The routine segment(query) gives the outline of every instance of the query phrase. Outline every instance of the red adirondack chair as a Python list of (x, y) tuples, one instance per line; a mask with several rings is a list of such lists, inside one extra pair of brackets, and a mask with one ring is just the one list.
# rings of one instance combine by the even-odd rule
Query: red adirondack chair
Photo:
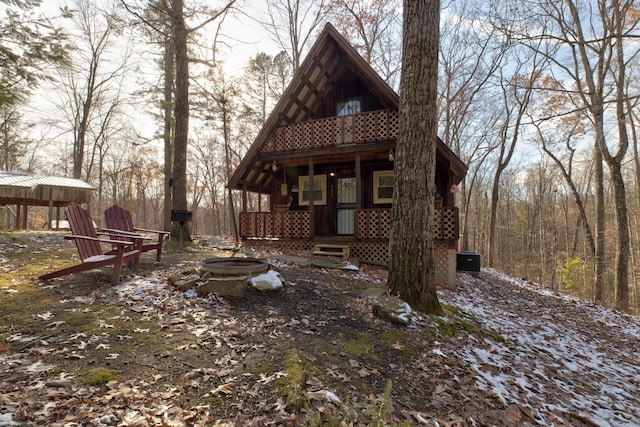
[[(53, 278), (106, 266), (113, 265), (112, 284), (118, 284), (123, 263), (132, 263), (132, 269), (137, 268), (139, 258), (141, 254), (141, 240), (115, 240), (99, 238), (90, 215), (89, 211), (76, 204), (72, 204), (66, 208), (65, 212), (72, 234), (64, 238), (74, 240), (82, 262), (79, 264), (39, 276), (40, 280), (48, 280)], [(102, 244), (114, 245), (115, 249), (103, 251)]]
[[(143, 229), (134, 227), (131, 212), (117, 205), (114, 205), (104, 211), (105, 222), (107, 227), (107, 232), (116, 232), (110, 237), (113, 239), (127, 239), (123, 236), (131, 236), (144, 239), (141, 248), (142, 252), (156, 250), (156, 261), (160, 263), (164, 238), (171, 232), (156, 230)], [(147, 238), (142, 234), (156, 234), (156, 238)]]

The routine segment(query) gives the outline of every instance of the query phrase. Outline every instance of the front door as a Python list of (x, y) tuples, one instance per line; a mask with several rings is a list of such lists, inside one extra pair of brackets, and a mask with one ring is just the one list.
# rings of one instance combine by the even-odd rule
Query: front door
[(356, 203), (356, 178), (354, 177), (337, 178), (337, 235), (354, 235), (354, 219)]

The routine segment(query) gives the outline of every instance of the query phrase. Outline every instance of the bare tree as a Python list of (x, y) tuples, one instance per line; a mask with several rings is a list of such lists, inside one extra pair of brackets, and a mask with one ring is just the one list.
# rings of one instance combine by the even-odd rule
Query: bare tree
[[(585, 111), (590, 119), (595, 143), (597, 200), (595, 297), (597, 301), (602, 301), (605, 269), (605, 212), (602, 161), (607, 165), (614, 198), (616, 221), (615, 288), (615, 307), (624, 311), (628, 308), (629, 241), (628, 218), (625, 183), (622, 169), (629, 144), (626, 81), (627, 55), (634, 58), (639, 52), (633, 40), (636, 36), (638, 21), (635, 15), (634, 2), (630, 0), (583, 2), (568, 0), (561, 2), (547, 0), (533, 4), (528, 16), (538, 24), (531, 32), (517, 35), (521, 43), (539, 51), (540, 42), (562, 46), (561, 55), (547, 56), (554, 66), (554, 73), (568, 77), (565, 90), (577, 93), (576, 102), (570, 108)], [(612, 134), (607, 127), (607, 115), (615, 117), (617, 128)], [(538, 28), (544, 29), (541, 35)]]
[[(193, 62), (207, 62), (198, 60), (190, 56), (188, 46), (190, 38), (207, 25), (218, 20), (222, 20), (233, 6), (235, 0), (228, 1), (220, 8), (214, 11), (208, 9), (200, 14), (207, 15), (198, 22), (191, 24), (187, 23), (187, 16), (195, 20), (199, 14), (195, 12), (187, 13), (184, 0), (161, 0), (160, 3), (151, 5), (155, 12), (161, 14), (167, 14), (169, 27), (160, 26), (125, 1), (121, 0), (127, 10), (155, 31), (162, 35), (165, 55), (165, 92), (164, 98), (165, 118), (165, 128), (164, 133), (166, 138), (168, 133), (167, 108), (169, 101), (173, 101), (173, 135), (172, 146), (169, 150), (165, 144), (165, 155), (172, 155), (172, 161), (171, 176), (168, 181), (168, 185), (171, 189), (171, 208), (175, 210), (186, 211), (188, 207), (187, 192), (187, 155), (189, 135), (190, 108), (189, 99), (189, 86), (190, 81), (189, 64)], [(185, 240), (190, 240), (188, 224), (175, 222), (171, 230), (174, 237), (179, 237)], [(174, 60), (175, 73), (172, 85), (174, 95), (170, 100), (167, 92), (170, 83), (166, 76), (170, 70), (166, 68), (171, 60)]]
[(248, 61), (245, 71), (244, 80), (247, 86), (247, 93), (250, 101), (248, 109), (256, 119), (258, 126), (258, 130), (264, 123), (269, 113), (284, 91), (290, 79), (291, 74), (290, 69), (291, 65), (286, 56), (285, 52), (273, 56), (264, 53), (259, 53)]
[(75, 5), (77, 12), (74, 19), (80, 43), (74, 51), (73, 65), (61, 72), (61, 79), (65, 92), (58, 106), (60, 110), (65, 112), (73, 136), (72, 159), (72, 177), (90, 179), (93, 165), (91, 158), (96, 142), (107, 132), (112, 115), (119, 112), (120, 89), (127, 67), (128, 55), (125, 48), (123, 55), (122, 44), (117, 40), (118, 26), (111, 12), (99, 10), (95, 3), (78, 0)]
[(466, 180), (461, 184), (461, 198), (457, 200), (461, 205), (461, 249), (470, 249), (470, 228), (472, 199), (476, 196), (475, 188), (481, 176), (486, 175), (487, 161), (498, 146), (495, 130), (502, 114), (501, 110), (495, 107), (493, 99), (495, 95), (495, 80), (509, 45), (501, 40), (498, 29), (493, 26), (471, 25), (475, 20), (483, 20), (483, 12), (480, 4), (471, 0), (449, 2), (445, 10), (449, 18), (441, 24), (441, 41), (439, 89), (439, 107), (440, 137), (467, 165), (469, 169)]
[[(521, 135), (525, 113), (530, 102), (536, 80), (540, 77), (539, 63), (535, 56), (525, 59), (516, 57), (512, 57), (511, 67), (515, 66), (515, 71), (512, 75), (503, 77), (500, 81), (502, 90), (501, 97), (501, 104), (504, 110), (504, 117), (500, 126), (497, 154), (497, 164), (495, 168), (491, 193), (491, 205), (489, 231), (488, 264), (494, 266), (497, 261), (497, 251), (496, 234), (498, 202), (500, 195), (500, 186), (502, 175), (510, 163)], [(506, 67), (501, 69), (501, 74), (507, 70)]]
[(346, 39), (354, 46), (368, 63), (393, 87), (400, 69), (400, 42), (401, 18), (399, 14), (401, 0), (328, 0), (325, 9), (327, 15)]
[(323, 22), (323, 9), (326, 0), (267, 0), (268, 17), (262, 24), (281, 49), (289, 55), (294, 72), (299, 68), (304, 49), (314, 33)]
[(433, 222), (435, 179), (435, 157), (437, 137), (437, 90), (440, 2), (436, 0), (421, 2), (405, 0), (403, 6), (403, 53), (400, 89), (400, 104), (399, 131), (394, 168), (395, 181), (390, 238), (390, 257), (389, 276), (387, 286), (407, 302), (429, 312), (438, 313), (442, 311), (436, 294), (435, 277)]

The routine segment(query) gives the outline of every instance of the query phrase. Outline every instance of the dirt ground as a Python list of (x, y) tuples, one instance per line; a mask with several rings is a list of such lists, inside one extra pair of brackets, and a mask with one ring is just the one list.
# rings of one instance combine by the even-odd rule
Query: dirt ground
[[(180, 292), (167, 283), (172, 275), (197, 273), (202, 259), (233, 254), (229, 243), (218, 239), (201, 239), (181, 249), (169, 243), (161, 263), (154, 263), (154, 254), (143, 254), (141, 268), (134, 274), (125, 269), (126, 276), (118, 287), (110, 285), (111, 268), (65, 276), (42, 284), (36, 276), (68, 264), (76, 252), (72, 243), (63, 239), (64, 233), (13, 233), (0, 234), (0, 425), (94, 426), (277, 425), (287, 426), (486, 425), (537, 425), (536, 416), (525, 408), (506, 403), (490, 390), (478, 388), (473, 367), (461, 360), (441, 358), (442, 351), (452, 354), (469, 343), (486, 340), (505, 341), (497, 332), (486, 328), (465, 310), (445, 305), (446, 317), (416, 316), (409, 326), (395, 325), (374, 316), (371, 299), (362, 296), (363, 289), (385, 286), (386, 272), (383, 268), (364, 265), (357, 271), (302, 266), (276, 254), (259, 250), (245, 251), (256, 257), (267, 258), (285, 281), (283, 290), (263, 293), (250, 289), (243, 298), (199, 297), (193, 292)], [(566, 425), (594, 425), (587, 420), (566, 415)]]

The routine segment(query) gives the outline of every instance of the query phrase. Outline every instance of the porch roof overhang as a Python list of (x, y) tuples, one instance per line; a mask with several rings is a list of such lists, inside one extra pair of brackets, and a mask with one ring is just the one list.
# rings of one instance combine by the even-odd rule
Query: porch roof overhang
[(308, 165), (311, 157), (315, 165), (342, 163), (350, 161), (355, 161), (356, 153), (359, 153), (361, 161), (387, 158), (389, 150), (395, 147), (395, 141), (383, 141), (364, 145), (349, 145), (345, 146), (320, 148), (312, 150), (265, 153), (256, 156), (253, 160), (250, 168), (245, 169), (245, 175), (239, 178), (234, 189), (245, 189), (252, 192), (269, 193), (275, 174), (272, 167), (274, 160), (278, 168), (295, 167)]

